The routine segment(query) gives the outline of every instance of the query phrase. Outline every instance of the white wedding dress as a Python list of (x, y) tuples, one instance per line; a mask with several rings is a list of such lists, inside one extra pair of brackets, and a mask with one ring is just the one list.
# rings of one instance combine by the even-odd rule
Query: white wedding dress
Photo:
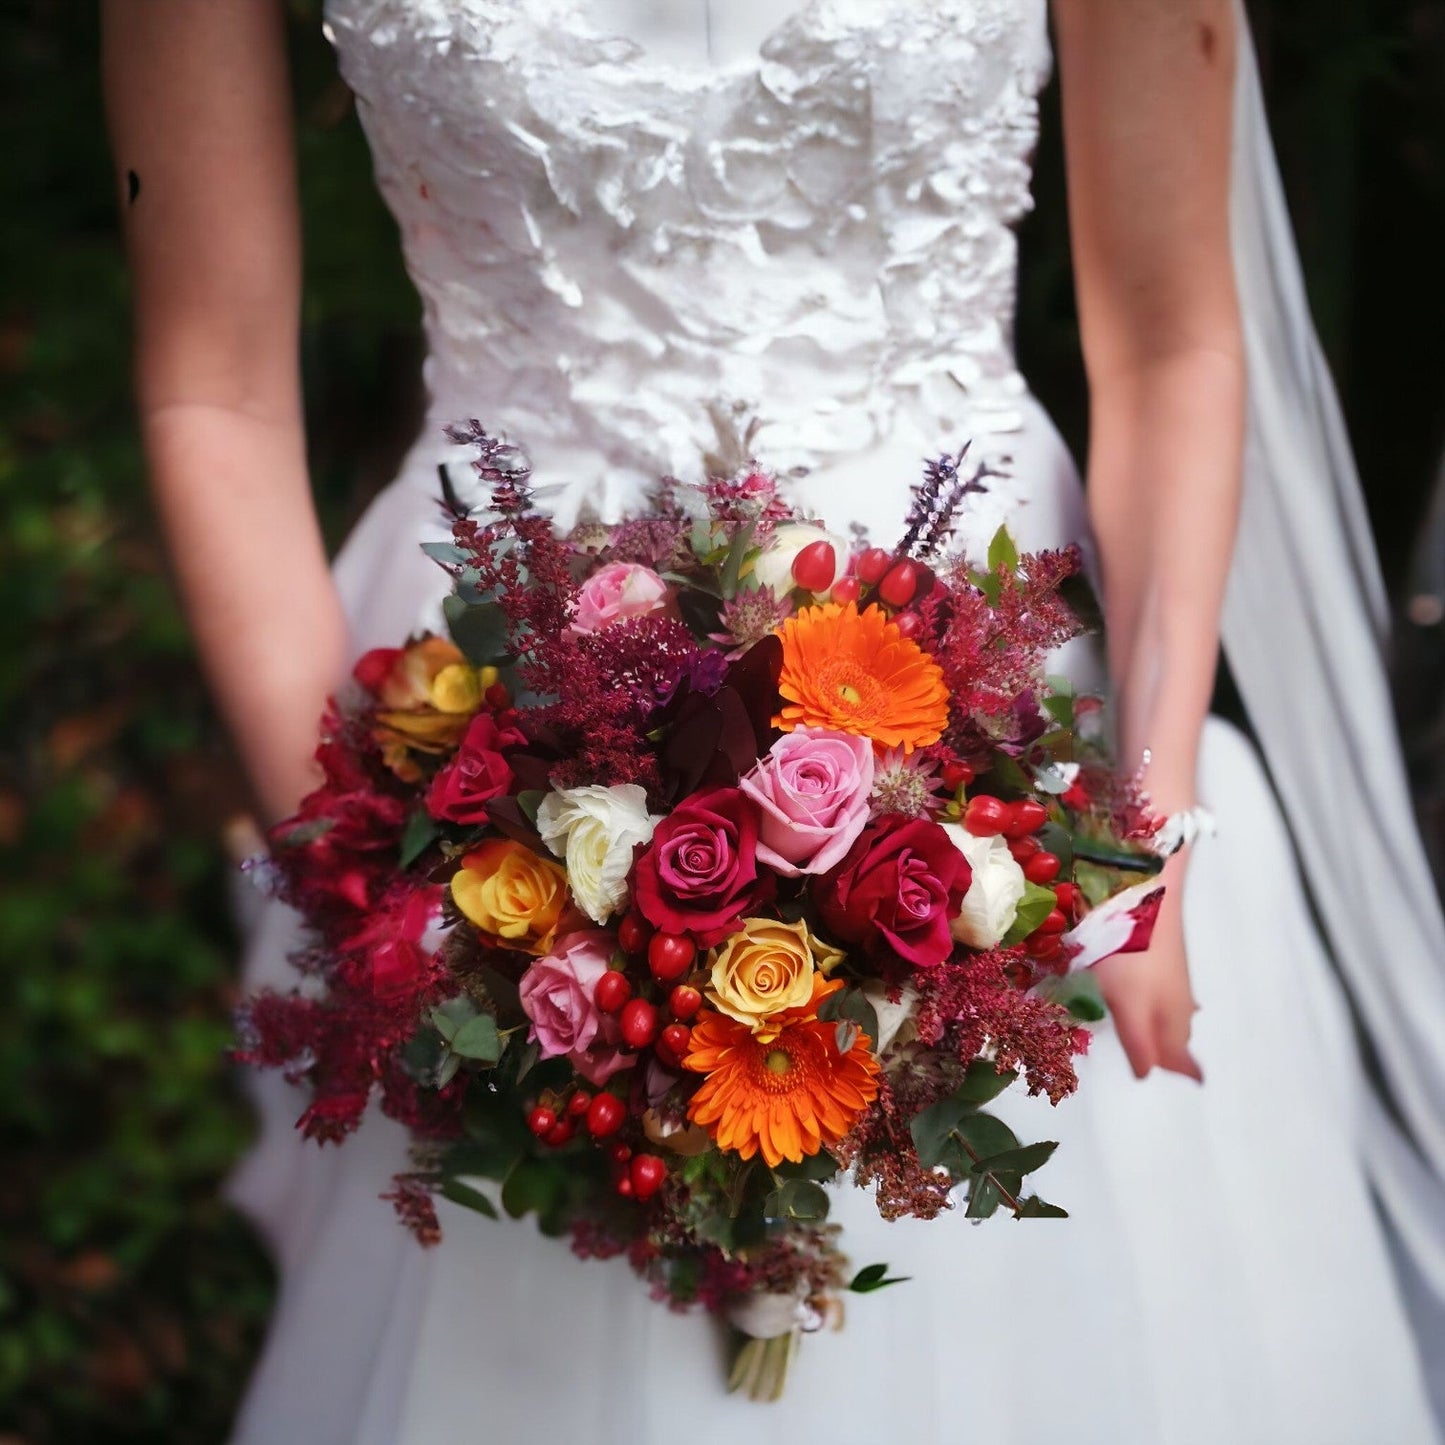
[[(638, 1445), (926, 1439), (1012, 1445), (1427, 1445), (1437, 1439), (1416, 1349), (1360, 1154), (1368, 1095), (1349, 1019), (1299, 883), (1289, 835), (1253, 747), (1225, 724), (1207, 727), (1200, 788), (1219, 825), (1192, 862), (1185, 907), (1204, 1088), (1170, 1074), (1136, 1083), (1106, 1025), (1083, 1064), (1080, 1093), (1057, 1109), (1020, 1098), (1010, 1113), (1024, 1137), (1062, 1141), (1038, 1185), (1071, 1214), (1068, 1222), (883, 1224), (862, 1192), (840, 1190), (834, 1206), (856, 1265), (882, 1260), (912, 1282), (850, 1303), (846, 1330), (807, 1338), (781, 1405), (726, 1396), (715, 1326), (655, 1305), (623, 1262), (581, 1263), (528, 1223), (493, 1223), (443, 1203), (444, 1243), (423, 1252), (378, 1197), (406, 1158), (401, 1130), (377, 1116), (340, 1151), (299, 1143), (291, 1127), (302, 1100), (275, 1077), (261, 1081), (265, 1133), (231, 1190), (274, 1240), (283, 1281), (275, 1321), (236, 1430), (242, 1445), (428, 1445), (467, 1441)], [(436, 505), (444, 423), (473, 415), (527, 447), (549, 509), (617, 516), (660, 471), (698, 476), (710, 402), (748, 401), (764, 423), (753, 449), (775, 467), (807, 467), (796, 493), (837, 527), (859, 520), (890, 540), (922, 459), (968, 439), (1011, 472), (977, 508), (964, 539), (974, 545), (1005, 518), (1026, 547), (1086, 537), (1080, 485), (1066, 448), (1017, 373), (1011, 344), (1016, 219), (1027, 209), (1038, 91), (1049, 65), (1043, 0), (618, 0), (329, 0), (328, 20), (426, 309), (430, 417), (400, 476), (360, 521), (336, 565), (360, 652), (433, 619), (444, 580), (416, 544), (441, 534)], [(293, 920), (268, 904), (252, 940), (249, 982), (284, 984)]]

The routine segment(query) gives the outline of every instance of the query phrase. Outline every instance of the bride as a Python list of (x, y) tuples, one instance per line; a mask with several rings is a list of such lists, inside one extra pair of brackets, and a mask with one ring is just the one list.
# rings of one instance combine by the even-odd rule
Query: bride
[[(1072, 1215), (1056, 1225), (883, 1224), (857, 1190), (836, 1201), (854, 1253), (913, 1279), (855, 1305), (847, 1331), (808, 1343), (781, 1406), (723, 1396), (709, 1322), (658, 1310), (619, 1261), (581, 1265), (526, 1224), (485, 1223), (443, 1204), (446, 1242), (422, 1252), (377, 1197), (404, 1156), (401, 1131), (378, 1116), (341, 1152), (295, 1141), (296, 1096), (268, 1079), (265, 1134), (234, 1186), (278, 1250), (284, 1287), (235, 1438), (270, 1445), (423, 1445), (450, 1439), (873, 1441), (889, 1431), (948, 1440), (1423, 1445), (1438, 1438), (1408, 1308), (1428, 1341), (1445, 1293), (1442, 923), (1414, 837), (1375, 655), (1381, 596), (1338, 415), (1307, 319), (1241, 19), (1226, 0), (1059, 0), (1054, 15), (1063, 85), (1073, 242), (1092, 406), (1087, 510), (1066, 449), (1014, 369), (1014, 222), (1027, 207), (1037, 94), (1050, 62), (1043, 0), (328, 0), (327, 19), (426, 309), (430, 417), (408, 460), (328, 569), (308, 492), (297, 375), (299, 252), (279, 8), (275, 0), (104, 0), (108, 101), (136, 284), (137, 390), (156, 494), (202, 657), (268, 820), (284, 816), (308, 787), (316, 717), (352, 657), (431, 621), (445, 581), (416, 545), (440, 533), (434, 502), (444, 423), (474, 414), (527, 447), (554, 514), (618, 516), (660, 471), (697, 476), (712, 409), (751, 406), (763, 423), (752, 446), (819, 514), (891, 537), (920, 460), (967, 439), (1005, 471), (960, 539), (972, 547), (1004, 519), (1029, 547), (1089, 537), (1104, 598), (1122, 747), (1167, 814), (1209, 806), (1218, 827), (1168, 864), (1169, 900), (1150, 952), (1100, 966), (1113, 1020), (1096, 1038), (1078, 1096), (1057, 1110), (1015, 1101), (1032, 1136), (1061, 1139), (1047, 1189)], [(1207, 716), (1221, 627), (1270, 771), (1240, 735)], [(273, 906), (255, 931), (248, 978), (283, 984), (294, 922)], [(1357, 1024), (1390, 1103), (1366, 1083)]]

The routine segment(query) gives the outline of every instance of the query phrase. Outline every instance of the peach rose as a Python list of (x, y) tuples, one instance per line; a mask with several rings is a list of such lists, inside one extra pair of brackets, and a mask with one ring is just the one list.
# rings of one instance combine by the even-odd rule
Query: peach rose
[(463, 857), (462, 865), (451, 881), (451, 896), (463, 915), (485, 935), (503, 945), (536, 955), (547, 953), (567, 903), (566, 872), (560, 865), (540, 857), (515, 839), (490, 839)]
[(812, 998), (820, 948), (829, 955), (829, 964), (837, 961), (837, 951), (825, 949), (814, 940), (802, 921), (791, 923), (762, 918), (749, 918), (712, 953), (710, 985), (706, 996), (719, 1011), (766, 1037), (770, 1021), (785, 1011), (806, 1006)]

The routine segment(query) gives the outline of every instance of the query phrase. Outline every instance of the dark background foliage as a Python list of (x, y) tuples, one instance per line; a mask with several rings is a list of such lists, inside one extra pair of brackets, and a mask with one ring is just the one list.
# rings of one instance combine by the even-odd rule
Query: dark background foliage
[[(251, 1126), (222, 1058), (236, 986), (230, 864), (244, 844), (244, 792), (200, 687), (147, 506), (127, 390), (127, 293), (99, 105), (94, 7), (67, 0), (0, 0), (0, 152), (8, 157), (0, 200), (0, 858), (0, 1141), (0, 1445), (166, 1441), (180, 1445), (221, 1440), (264, 1324), (273, 1281), (261, 1247), (216, 1192)], [(1343, 390), (1389, 580), (1402, 600), (1415, 595), (1409, 563), (1441, 452), (1445, 394), (1445, 291), (1437, 275), (1445, 215), (1445, 6), (1440, 0), (1259, 0), (1254, 8), (1278, 140), (1321, 332)], [(389, 472), (417, 412), (417, 306), (400, 270), (393, 230), (372, 192), (364, 146), (318, 27), (315, 0), (293, 0), (296, 80), (308, 249), (304, 345), (314, 476), (329, 535), (334, 541)], [(1056, 103), (1049, 95), (1035, 212), (1025, 228), (1019, 341), (1026, 368), (1077, 449), (1084, 439), (1083, 397), (1068, 272)], [(1440, 695), (1440, 628), (1420, 598), (1401, 637), (1402, 695), (1425, 789), (1434, 786), (1423, 741)]]

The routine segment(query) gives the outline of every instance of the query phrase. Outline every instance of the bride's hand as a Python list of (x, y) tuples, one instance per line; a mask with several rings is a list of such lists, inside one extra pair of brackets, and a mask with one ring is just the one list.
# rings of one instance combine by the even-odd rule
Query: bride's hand
[(1188, 1049), (1192, 1020), (1197, 1007), (1191, 990), (1182, 923), (1182, 899), (1187, 849), (1171, 858), (1164, 871), (1166, 894), (1147, 952), (1115, 955), (1096, 964), (1093, 969), (1116, 1026), (1121, 1045), (1137, 1077), (1143, 1078), (1156, 1066), (1203, 1082), (1202, 1070)]

